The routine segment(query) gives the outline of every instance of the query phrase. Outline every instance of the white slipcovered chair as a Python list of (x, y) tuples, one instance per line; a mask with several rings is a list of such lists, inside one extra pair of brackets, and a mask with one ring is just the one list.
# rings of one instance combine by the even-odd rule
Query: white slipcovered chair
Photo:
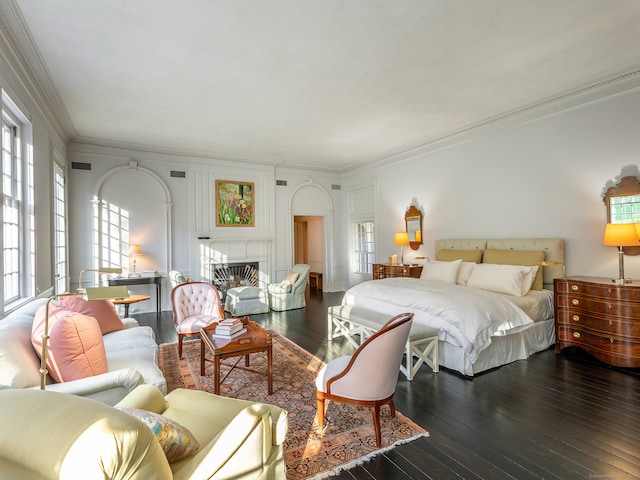
[(405, 313), (394, 317), (363, 343), (352, 356), (342, 356), (331, 361), (320, 370), (316, 379), (317, 399), (317, 420), (319, 428), (324, 425), (325, 409), (325, 400), (372, 408), (377, 447), (381, 444), (380, 409), (382, 405), (388, 404), (395, 418), (393, 399), (398, 378), (399, 369), (413, 320), (413, 313)]
[(218, 290), (214, 285), (204, 282), (191, 282), (178, 285), (171, 291), (171, 299), (174, 323), (178, 337), (178, 345), (179, 357), (182, 358), (182, 341), (185, 336), (194, 336), (199, 335), (201, 329), (209, 326), (225, 317)]
[(277, 311), (283, 311), (306, 307), (305, 294), (310, 270), (310, 266), (305, 264), (295, 264), (291, 271), (283, 281), (279, 283), (270, 284), (268, 287), (269, 299), (271, 309)]
[(189, 281), (180, 271), (173, 270), (169, 272), (169, 278), (172, 289), (181, 284), (186, 283)]

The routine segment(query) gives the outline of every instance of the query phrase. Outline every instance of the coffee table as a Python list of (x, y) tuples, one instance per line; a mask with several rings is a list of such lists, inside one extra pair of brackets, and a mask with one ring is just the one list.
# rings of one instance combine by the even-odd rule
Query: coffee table
[(146, 295), (131, 295), (125, 298), (113, 300), (114, 305), (124, 305), (124, 318), (128, 317), (129, 313), (129, 306), (134, 303), (145, 301), (150, 299), (150, 296)]
[[(220, 394), (220, 385), (235, 368), (266, 376), (268, 380), (268, 395), (273, 394), (272, 377), (272, 337), (267, 331), (245, 316), (242, 321), (247, 331), (239, 336), (229, 339), (214, 337), (216, 323), (200, 331), (201, 345), (200, 357), (201, 363), (201, 375), (205, 376), (205, 361), (212, 361), (214, 365), (214, 394)], [(267, 352), (267, 371), (260, 371), (250, 368), (249, 354)], [(220, 375), (220, 368), (223, 359), (239, 357), (233, 364), (223, 364), (232, 368), (221, 380)], [(208, 359), (205, 354), (207, 350), (213, 355), (213, 359)], [(244, 356), (244, 366), (238, 365)]]

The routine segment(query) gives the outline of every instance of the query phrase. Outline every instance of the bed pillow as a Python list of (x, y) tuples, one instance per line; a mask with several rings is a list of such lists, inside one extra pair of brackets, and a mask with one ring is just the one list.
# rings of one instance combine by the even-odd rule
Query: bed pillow
[(119, 407), (119, 409), (137, 418), (146, 424), (156, 436), (167, 458), (168, 462), (174, 462), (185, 458), (193, 454), (199, 447), (198, 441), (188, 429), (171, 419), (162, 415), (139, 409), (124, 407)]
[[(57, 382), (64, 382), (92, 376), (107, 372), (107, 360), (101, 331), (97, 321), (93, 318), (52, 305), (50, 305), (49, 326), (49, 336), (47, 356), (47, 369), (52, 378)], [(41, 356), (42, 342), (42, 336), (44, 329), (46, 304), (37, 309), (32, 328), (32, 344), (38, 355)]]
[(461, 285), (466, 285), (474, 268), (478, 264), (474, 262), (470, 262), (462, 261), (457, 275), (456, 284)]
[(433, 280), (453, 284), (455, 284), (457, 279), (458, 273), (462, 260), (456, 260), (452, 261), (435, 261), (424, 264), (421, 274), (420, 279), (427, 280)]
[(89, 301), (80, 296), (64, 296), (59, 298), (60, 305), (65, 309), (95, 318), (99, 325), (103, 335), (112, 332), (124, 329), (124, 324), (116, 311), (115, 306), (110, 300), (95, 300)]
[(439, 249), (436, 253), (436, 260), (441, 261), (446, 261), (461, 260), (464, 262), (468, 262), (481, 263), (483, 255), (483, 251), (478, 249), (470, 250), (461, 250), (443, 249)]
[[(531, 266), (537, 266), (545, 259), (545, 255), (544, 251), (512, 250), (488, 249), (484, 252), (483, 263), (492, 264), (512, 265)], [(531, 288), (535, 290), (543, 290), (543, 269), (538, 268)]]
[(532, 267), (511, 265), (487, 264), (483, 263), (475, 266), (466, 285), (485, 290), (517, 296), (521, 296), (526, 295), (531, 288), (532, 283), (539, 266), (530, 266)]

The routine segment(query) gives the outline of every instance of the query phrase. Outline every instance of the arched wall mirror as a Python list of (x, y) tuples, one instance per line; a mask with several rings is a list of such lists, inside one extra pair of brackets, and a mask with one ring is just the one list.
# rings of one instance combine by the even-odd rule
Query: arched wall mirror
[[(625, 176), (616, 184), (608, 188), (603, 195), (603, 200), (606, 206), (607, 223), (640, 223), (640, 180), (634, 176)], [(628, 255), (640, 255), (640, 247), (623, 247), (624, 253)]]
[(410, 206), (405, 215), (406, 230), (408, 234), (410, 248), (413, 250), (417, 250), (422, 243), (422, 213), (414, 206)]

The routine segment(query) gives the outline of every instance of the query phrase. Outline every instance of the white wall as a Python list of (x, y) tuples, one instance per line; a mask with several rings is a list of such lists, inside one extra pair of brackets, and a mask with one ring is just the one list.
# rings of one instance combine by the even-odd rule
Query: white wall
[[(606, 183), (619, 175), (623, 167), (640, 163), (640, 91), (613, 97), (515, 126), (502, 128), (475, 138), (468, 137), (458, 143), (389, 165), (356, 169), (343, 177), (343, 188), (347, 191), (366, 181), (376, 181), (378, 194), (376, 204), (379, 246), (378, 261), (386, 261), (387, 256), (398, 252), (393, 243), (393, 232), (404, 229), (403, 216), (412, 199), (416, 199), (423, 212), (423, 245), (417, 252), (405, 253), (405, 261), (417, 255), (434, 256), (434, 240), (445, 238), (560, 237), (566, 240), (566, 266), (568, 275), (618, 276), (616, 248), (602, 246), (606, 214), (601, 194)], [(640, 257), (625, 257), (625, 274), (640, 279)]]
[[(332, 190), (332, 185), (340, 182), (338, 174), (303, 172), (293, 169), (278, 169), (272, 165), (239, 163), (212, 158), (192, 157), (79, 143), (72, 143), (69, 148), (71, 161), (91, 163), (91, 170), (71, 170), (70, 227), (72, 235), (70, 241), (72, 279), (76, 279), (80, 271), (91, 266), (95, 253), (93, 243), (93, 211), (92, 200), (104, 178), (116, 169), (121, 182), (109, 182), (109, 194), (126, 202), (129, 208), (143, 213), (132, 214), (131, 239), (139, 242), (144, 252), (151, 253), (140, 258), (139, 263), (144, 269), (157, 270), (163, 273), (175, 268), (196, 279), (203, 279), (203, 272), (199, 271), (202, 247), (212, 242), (249, 241), (269, 242), (271, 266), (264, 279), (266, 283), (277, 281), (284, 277), (293, 264), (293, 215), (321, 215), (330, 225), (325, 229), (325, 262), (328, 267), (325, 283), (327, 291), (342, 289), (344, 284), (341, 268), (342, 245), (336, 243), (333, 237), (342, 238), (341, 216), (334, 216), (334, 210), (341, 211), (341, 195), (339, 190)], [(215, 183), (217, 179), (255, 183), (255, 227), (215, 227)], [(161, 251), (165, 244), (156, 225), (160, 217), (143, 212), (156, 212), (162, 199), (147, 182), (140, 181), (134, 169), (125, 182), (127, 166), (132, 159), (138, 167), (153, 172), (168, 188), (171, 199), (171, 264), (164, 263)], [(168, 286), (164, 287), (163, 309), (170, 308)], [(152, 287), (136, 287), (136, 293), (146, 293), (153, 297)], [(186, 171), (186, 178), (170, 177), (171, 170)], [(275, 179), (287, 180), (287, 186), (277, 188)], [(136, 308), (145, 309), (145, 304), (139, 304)], [(147, 214), (149, 226), (143, 222)]]

